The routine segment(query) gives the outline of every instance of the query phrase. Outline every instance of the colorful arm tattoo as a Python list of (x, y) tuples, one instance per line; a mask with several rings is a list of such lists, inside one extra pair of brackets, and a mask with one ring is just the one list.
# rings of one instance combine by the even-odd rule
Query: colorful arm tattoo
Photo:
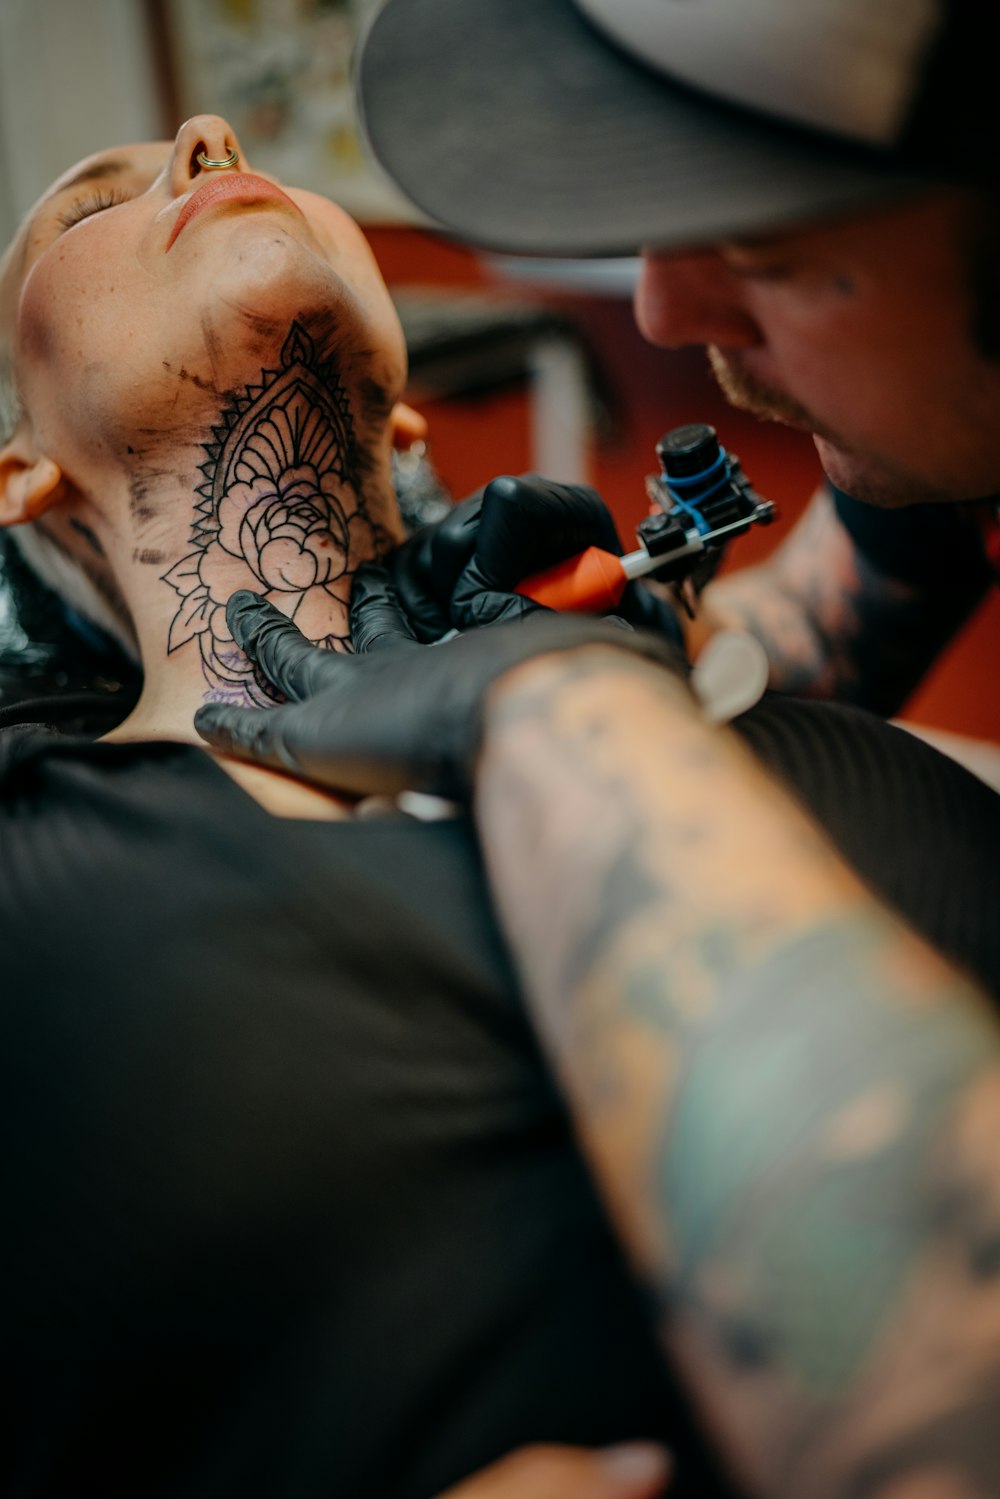
[(1000, 1489), (1000, 1028), (977, 990), (867, 894), (804, 816), (728, 735), (704, 727), (675, 680), (593, 651), (520, 668), (491, 699), (477, 813), (497, 901), (545, 1042), (612, 1216), (659, 1308), (666, 1344), (699, 1398), (709, 1426), (751, 1490), (788, 1499), (986, 1499)]

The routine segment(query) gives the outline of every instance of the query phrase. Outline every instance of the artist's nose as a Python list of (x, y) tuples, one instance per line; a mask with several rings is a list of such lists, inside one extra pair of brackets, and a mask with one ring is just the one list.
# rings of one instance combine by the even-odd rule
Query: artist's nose
[(643, 335), (653, 344), (674, 348), (689, 345), (715, 345), (724, 349), (753, 347), (763, 342), (763, 333), (745, 305), (745, 284), (729, 269), (715, 250), (707, 249), (681, 253), (650, 250), (643, 252), (642, 269), (634, 300), (635, 318)]
[(171, 189), (174, 197), (190, 191), (204, 175), (229, 170), (250, 171), (249, 163), (242, 155), (235, 131), (225, 118), (209, 114), (201, 114), (188, 119), (178, 131), (170, 164)]

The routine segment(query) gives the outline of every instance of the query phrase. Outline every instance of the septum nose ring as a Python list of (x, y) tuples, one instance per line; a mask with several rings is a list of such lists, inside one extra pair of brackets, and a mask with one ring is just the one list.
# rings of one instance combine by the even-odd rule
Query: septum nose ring
[(234, 166), (239, 162), (240, 154), (237, 149), (231, 148), (226, 158), (222, 159), (211, 158), (202, 150), (196, 156), (197, 163), (202, 167), (209, 170), (226, 169)]

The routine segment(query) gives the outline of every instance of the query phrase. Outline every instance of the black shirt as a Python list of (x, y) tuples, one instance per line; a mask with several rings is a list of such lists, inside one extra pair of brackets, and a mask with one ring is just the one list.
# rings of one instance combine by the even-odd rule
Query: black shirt
[(860, 552), (883, 573), (918, 588), (954, 588), (973, 598), (981, 597), (998, 578), (997, 548), (1000, 543), (1000, 514), (997, 500), (962, 503), (927, 503), (887, 510), (857, 500), (831, 485), (836, 515)]
[(7, 1495), (69, 1495), (94, 1482), (104, 1495), (421, 1499), (528, 1440), (594, 1443), (655, 1434), (672, 1444), (688, 1474), (677, 1494), (723, 1493), (702, 1470), (691, 1421), (670, 1382), (534, 1041), (488, 906), (474, 841), (466, 822), (302, 823), (271, 818), (198, 748), (173, 745), (90, 745), (11, 728), (0, 734), (0, 925), (4, 1151), (3, 1353), (13, 1380), (0, 1484)]
[[(14, 726), (0, 731), (0, 1109), (4, 1125), (3, 1348), (15, 1381), (0, 1458), (2, 1492), (27, 1496), (74, 1494), (97, 1474), (104, 1495), (426, 1498), (506, 1451), (532, 1439), (593, 1443), (650, 1435), (666, 1439), (680, 1459), (674, 1496), (725, 1494), (651, 1337), (650, 1322), (609, 1232), (535, 1042), (489, 907), (473, 836), (465, 821), (314, 824), (273, 819), (196, 747), (93, 745)], [(754, 752), (797, 792), (860, 873), (928, 937), (1000, 993), (1000, 797), (932, 749), (860, 710), (768, 697), (737, 725)]]

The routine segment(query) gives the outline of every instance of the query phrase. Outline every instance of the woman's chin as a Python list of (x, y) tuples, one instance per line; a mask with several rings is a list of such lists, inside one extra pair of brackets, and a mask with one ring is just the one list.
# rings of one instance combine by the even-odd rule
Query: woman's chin
[(256, 233), (234, 235), (215, 275), (201, 283), (210, 288), (207, 298), (203, 289), (201, 296), (202, 317), (209, 319), (218, 336), (247, 339), (257, 351), (270, 340), (279, 348), (294, 321), (315, 330), (312, 335), (319, 340), (335, 319), (340, 334), (349, 333), (356, 300), (323, 255), (287, 231), (284, 225), (269, 225), (266, 233), (261, 223)]

